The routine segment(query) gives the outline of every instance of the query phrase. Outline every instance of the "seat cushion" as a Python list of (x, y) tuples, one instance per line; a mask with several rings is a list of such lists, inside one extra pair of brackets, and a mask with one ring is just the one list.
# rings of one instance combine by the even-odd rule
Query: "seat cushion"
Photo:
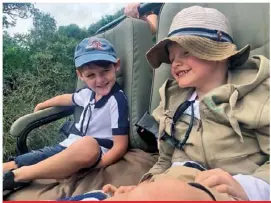
[(134, 149), (130, 151), (118, 162), (104, 169), (99, 169), (87, 170), (81, 171), (66, 179), (58, 180), (38, 180), (34, 181), (31, 185), (16, 192), (10, 195), (6, 200), (22, 200), (55, 200), (61, 198), (69, 197), (77, 195), (83, 194), (90, 191), (100, 189), (106, 184), (112, 184), (116, 186), (127, 185), (134, 185), (138, 183), (143, 174), (144, 174), (153, 166), (157, 159), (157, 155), (153, 154), (146, 153), (141, 150)]

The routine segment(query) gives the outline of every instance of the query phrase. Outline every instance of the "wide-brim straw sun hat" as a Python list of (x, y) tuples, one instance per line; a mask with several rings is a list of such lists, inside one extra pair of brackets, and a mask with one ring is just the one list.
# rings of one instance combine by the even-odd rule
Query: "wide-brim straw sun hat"
[(248, 59), (250, 51), (250, 45), (246, 45), (243, 49), (238, 50), (233, 40), (232, 31), (227, 18), (219, 11), (213, 8), (207, 8), (199, 6), (193, 6), (184, 9), (177, 13), (173, 20), (168, 33), (168, 36), (156, 44), (147, 52), (146, 56), (148, 61), (153, 68), (158, 68), (163, 63), (169, 64), (170, 62), (168, 54), (167, 44), (171, 41), (176, 42), (181, 45), (182, 48), (186, 50), (192, 55), (198, 58), (211, 61), (220, 61), (229, 58), (229, 68), (241, 65)]

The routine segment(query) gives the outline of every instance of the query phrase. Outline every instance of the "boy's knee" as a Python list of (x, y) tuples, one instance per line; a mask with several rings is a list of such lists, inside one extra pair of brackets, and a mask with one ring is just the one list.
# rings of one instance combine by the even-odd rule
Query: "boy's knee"
[(96, 162), (100, 154), (100, 147), (95, 139), (89, 136), (86, 136), (81, 139), (76, 148), (77, 152), (75, 152), (77, 155), (77, 162), (84, 167), (88, 167), (92, 165), (92, 164)]

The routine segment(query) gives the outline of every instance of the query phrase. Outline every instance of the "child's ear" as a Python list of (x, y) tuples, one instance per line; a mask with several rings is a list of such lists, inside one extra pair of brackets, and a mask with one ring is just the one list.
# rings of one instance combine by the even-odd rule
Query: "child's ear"
[(76, 68), (76, 73), (78, 78), (82, 80), (82, 73), (77, 69)]
[(116, 63), (115, 66), (116, 71), (119, 71), (120, 69), (120, 59), (118, 58)]

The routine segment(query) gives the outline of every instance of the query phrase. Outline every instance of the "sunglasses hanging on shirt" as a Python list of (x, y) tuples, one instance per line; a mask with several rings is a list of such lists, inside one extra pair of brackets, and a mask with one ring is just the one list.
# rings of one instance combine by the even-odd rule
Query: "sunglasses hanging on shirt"
[[(87, 132), (89, 125), (92, 114), (91, 108), (92, 107), (90, 106), (95, 104), (95, 101), (93, 102), (95, 95), (95, 94), (93, 91), (92, 94), (90, 98), (90, 100), (88, 104), (84, 110), (83, 115), (83, 117), (80, 128), (80, 136), (85, 136)], [(87, 124), (85, 130), (86, 131), (83, 131), (83, 127), (85, 120), (86, 114), (89, 109), (90, 115), (89, 114)]]
[[(172, 117), (171, 131), (171, 135), (168, 135), (165, 131), (161, 138), (163, 140), (174, 147), (179, 149), (183, 149), (183, 147), (186, 143), (188, 139), (191, 132), (193, 126), (194, 114), (194, 108), (193, 103), (196, 101), (194, 100), (190, 101), (186, 101), (180, 105), (179, 106), (174, 114), (173, 119)], [(190, 105), (191, 107), (191, 117), (188, 129), (187, 130), (183, 139), (184, 140), (179, 140), (175, 138), (175, 126), (178, 120), (182, 115), (189, 107)]]

